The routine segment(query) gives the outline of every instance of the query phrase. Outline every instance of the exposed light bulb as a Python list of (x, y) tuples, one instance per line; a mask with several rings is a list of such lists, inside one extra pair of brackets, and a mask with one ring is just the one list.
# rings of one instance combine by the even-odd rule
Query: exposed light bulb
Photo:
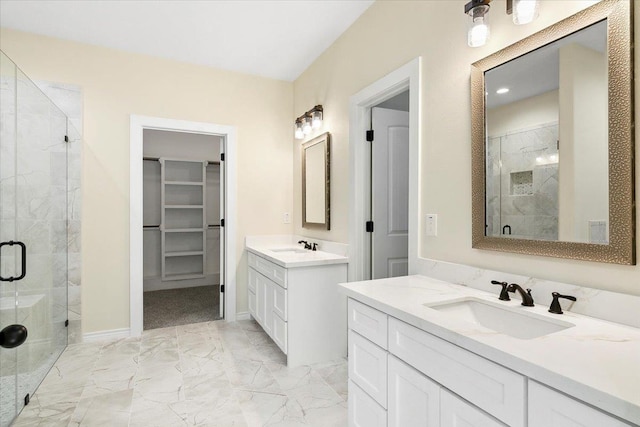
[(521, 25), (527, 24), (531, 22), (537, 18), (539, 13), (539, 0), (514, 0), (513, 7), (513, 11), (512, 16), (514, 24)]

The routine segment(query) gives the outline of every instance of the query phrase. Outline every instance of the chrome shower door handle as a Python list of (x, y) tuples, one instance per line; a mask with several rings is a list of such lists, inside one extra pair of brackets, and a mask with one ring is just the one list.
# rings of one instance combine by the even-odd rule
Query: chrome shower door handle
[(21, 273), (19, 276), (3, 277), (0, 274), (0, 281), (6, 281), (11, 282), (20, 280), (24, 278), (26, 274), (26, 245), (22, 242), (12, 240), (7, 242), (0, 242), (0, 266), (1, 264), (2, 248), (5, 246), (12, 246), (16, 245), (20, 246), (21, 250)]

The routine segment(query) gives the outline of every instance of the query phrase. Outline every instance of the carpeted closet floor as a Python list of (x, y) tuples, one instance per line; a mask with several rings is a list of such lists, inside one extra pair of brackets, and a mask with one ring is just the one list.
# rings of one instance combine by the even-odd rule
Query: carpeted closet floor
[(196, 287), (144, 292), (144, 309), (143, 318), (144, 322), (143, 329), (146, 330), (204, 322), (220, 319), (219, 304), (219, 285)]

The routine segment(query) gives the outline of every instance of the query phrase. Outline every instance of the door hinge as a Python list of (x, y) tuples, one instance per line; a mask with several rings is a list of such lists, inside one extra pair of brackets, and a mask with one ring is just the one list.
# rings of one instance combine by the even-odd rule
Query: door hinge
[(69, 321), (67, 318), (65, 321), (65, 327), (68, 327), (69, 325)]
[(220, 221), (220, 226), (223, 227), (225, 226), (225, 221), (226, 220), (222, 219)]
[(366, 232), (373, 232), (374, 230), (374, 222), (372, 221), (367, 221), (366, 224)]
[(366, 133), (366, 141), (370, 142), (374, 141), (374, 131), (372, 130), (367, 130)]
[(225, 153), (221, 153), (220, 158), (221, 161), (225, 161)]
[(223, 293), (225, 292), (225, 285), (223, 285), (225, 284), (221, 285), (220, 292)]
[(29, 404), (30, 400), (30, 394), (26, 394), (24, 398), (24, 403), (26, 407)]
[(64, 137), (64, 141), (67, 142), (69, 142), (69, 138), (68, 135), (65, 135)]

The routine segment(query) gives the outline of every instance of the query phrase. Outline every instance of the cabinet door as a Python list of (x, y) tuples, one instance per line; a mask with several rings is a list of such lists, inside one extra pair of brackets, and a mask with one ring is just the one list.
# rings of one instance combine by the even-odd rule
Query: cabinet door
[(278, 285), (273, 284), (270, 280), (263, 277), (262, 281), (264, 289), (264, 293), (265, 297), (264, 306), (265, 311), (264, 316), (264, 323), (263, 328), (268, 335), (272, 336), (273, 328), (273, 321), (274, 313), (273, 315), (274, 292), (273, 287)]
[(351, 381), (348, 381), (348, 411), (349, 427), (383, 427), (387, 426), (387, 412), (379, 405), (370, 396)]
[(255, 317), (258, 322), (264, 327), (265, 314), (266, 310), (266, 287), (264, 278), (260, 274), (256, 273), (255, 276), (255, 290), (256, 302)]
[(256, 318), (256, 296), (254, 292), (249, 291), (248, 294), (248, 306), (250, 314), (255, 318)]
[(493, 418), (478, 408), (472, 405), (459, 397), (444, 389), (441, 389), (440, 394), (441, 427), (506, 427), (506, 425)]
[(616, 419), (604, 413), (578, 401), (535, 382), (530, 380), (529, 383), (529, 409), (528, 413), (529, 423), (529, 427), (629, 427), (630, 425)]
[(387, 352), (365, 338), (354, 332), (349, 329), (348, 342), (349, 349), (348, 366), (348, 374), (349, 378), (385, 408), (387, 407)]
[(439, 408), (440, 404), (439, 394), (441, 389), (439, 385), (393, 356), (389, 356), (388, 361), (388, 427), (434, 427), (439, 426), (440, 418)]

